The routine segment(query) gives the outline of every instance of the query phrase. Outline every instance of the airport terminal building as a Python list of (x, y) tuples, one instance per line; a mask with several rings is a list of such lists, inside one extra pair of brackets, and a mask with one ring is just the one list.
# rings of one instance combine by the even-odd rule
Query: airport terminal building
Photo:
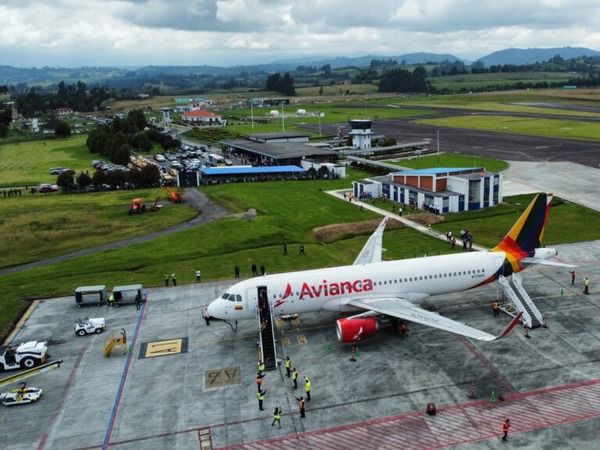
[(353, 182), (353, 195), (357, 198), (386, 198), (397, 203), (438, 213), (442, 213), (478, 210), (502, 203), (502, 187), (503, 177), (501, 173), (491, 173), (480, 167), (464, 168), (439, 168), (400, 171), (383, 176), (366, 179)]

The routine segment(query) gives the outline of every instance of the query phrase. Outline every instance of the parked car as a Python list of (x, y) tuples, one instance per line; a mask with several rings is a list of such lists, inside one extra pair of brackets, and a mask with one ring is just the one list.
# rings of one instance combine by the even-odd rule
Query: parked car
[(49, 173), (52, 175), (58, 175), (66, 168), (62, 167), (61, 167), (50, 168)]
[(42, 184), (38, 187), (37, 191), (40, 193), (43, 193), (58, 192), (59, 189), (57, 185), (46, 184)]
[(165, 162), (166, 160), (166, 158), (161, 154), (155, 154), (154, 157), (155, 160), (159, 162)]

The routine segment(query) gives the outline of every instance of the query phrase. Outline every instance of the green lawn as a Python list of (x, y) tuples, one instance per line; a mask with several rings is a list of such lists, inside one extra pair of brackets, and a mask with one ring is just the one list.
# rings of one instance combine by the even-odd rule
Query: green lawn
[(537, 83), (546, 82), (550, 83), (565, 82), (574, 77), (566, 73), (554, 72), (525, 72), (501, 73), (467, 74), (461, 74), (449, 76), (430, 77), (428, 80), (438, 89), (448, 89), (452, 91), (477, 89), (485, 87), (490, 87), (497, 88), (508, 85), (512, 85), (518, 82), (529, 83)]
[(580, 122), (571, 120), (527, 118), (507, 116), (485, 116), (469, 115), (467, 116), (457, 116), (438, 119), (426, 119), (418, 120), (417, 122), (433, 125), (458, 128), (473, 129), (517, 134), (549, 137), (591, 140), (596, 140), (600, 139), (600, 124), (591, 122)]
[(498, 172), (504, 170), (509, 166), (507, 162), (499, 160), (473, 155), (458, 153), (440, 153), (439, 157), (436, 155), (426, 155), (418, 158), (406, 159), (399, 161), (387, 161), (389, 163), (413, 169), (419, 169), (435, 167), (484, 167), (487, 171), (494, 172)]
[(517, 112), (539, 114), (589, 117), (600, 117), (598, 113), (582, 111), (575, 111), (557, 108), (551, 108), (521, 105), (516, 103), (548, 103), (578, 106), (589, 106), (590, 101), (595, 101), (596, 97), (592, 94), (588, 94), (581, 91), (554, 90), (528, 90), (484, 93), (441, 95), (421, 95), (403, 96), (392, 98), (369, 100), (369, 104), (380, 105), (396, 105), (400, 108), (404, 105), (422, 106), (463, 109), (469, 109), (499, 112)]
[[(495, 246), (509, 230), (532, 199), (534, 194), (505, 197), (502, 205), (484, 210), (447, 214), (444, 221), (432, 226), (439, 231), (444, 232), (451, 230), (457, 237), (460, 230), (466, 228), (473, 234), (475, 242), (490, 247)], [(568, 202), (556, 197), (552, 203), (544, 239), (544, 243), (550, 245), (586, 241), (600, 239), (600, 227), (590, 227), (589, 223), (598, 223), (600, 219), (600, 212), (594, 211), (577, 204)]]
[(196, 211), (183, 205), (172, 205), (165, 197), (161, 203), (165, 206), (160, 211), (128, 216), (128, 210), (131, 199), (138, 196), (143, 198), (149, 206), (157, 196), (166, 196), (166, 191), (158, 189), (130, 191), (66, 195), (62, 194), (42, 195), (25, 194), (19, 197), (7, 198), (0, 197), (0, 235), (5, 236), (0, 242), (0, 267), (20, 264), (114, 241), (151, 232), (190, 219), (196, 215)]
[(40, 140), (8, 144), (0, 146), (0, 186), (16, 186), (37, 185), (41, 183), (54, 183), (57, 177), (49, 174), (49, 169), (53, 167), (66, 167), (77, 171), (86, 170), (92, 170), (91, 161), (98, 156), (90, 153), (86, 146), (87, 135), (78, 135), (67, 139), (60, 139)]

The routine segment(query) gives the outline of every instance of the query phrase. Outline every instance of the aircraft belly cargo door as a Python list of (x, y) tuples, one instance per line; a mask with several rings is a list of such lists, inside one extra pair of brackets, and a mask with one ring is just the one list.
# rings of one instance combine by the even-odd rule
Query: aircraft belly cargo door
[(273, 370), (277, 368), (277, 363), (275, 345), (275, 341), (272, 310), (268, 300), (267, 286), (259, 286), (257, 289), (257, 298), (258, 315), (260, 335), (260, 340), (262, 360), (266, 370)]

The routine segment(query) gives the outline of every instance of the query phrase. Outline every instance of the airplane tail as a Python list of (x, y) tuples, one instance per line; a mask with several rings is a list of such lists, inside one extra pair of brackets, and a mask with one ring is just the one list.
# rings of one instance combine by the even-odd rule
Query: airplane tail
[(503, 251), (506, 255), (507, 262), (504, 272), (505, 275), (522, 270), (521, 260), (534, 257), (536, 253), (536, 249), (543, 247), (542, 242), (546, 224), (552, 199), (552, 194), (541, 193), (536, 195), (528, 206), (501, 242), (492, 249), (492, 251)]

